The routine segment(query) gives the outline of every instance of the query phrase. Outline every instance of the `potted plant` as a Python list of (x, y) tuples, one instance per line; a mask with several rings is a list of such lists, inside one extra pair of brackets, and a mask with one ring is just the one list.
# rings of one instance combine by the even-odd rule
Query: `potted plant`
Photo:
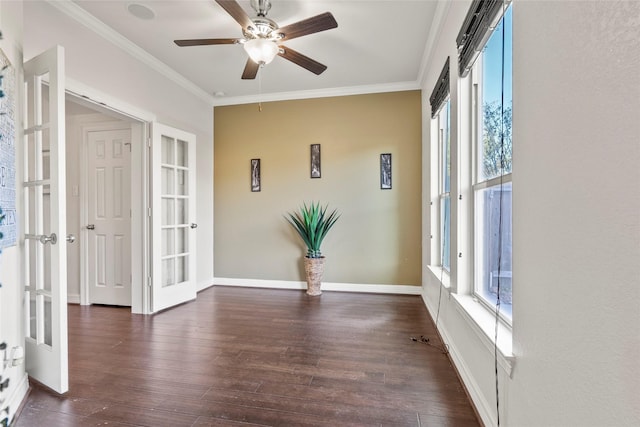
[(307, 295), (316, 296), (321, 294), (321, 281), (324, 268), (325, 257), (322, 254), (320, 249), (322, 242), (339, 217), (339, 215), (335, 209), (327, 215), (327, 206), (322, 207), (319, 202), (312, 203), (308, 207), (305, 202), (300, 210), (293, 213), (288, 213), (287, 220), (294, 228), (307, 246), (307, 254), (304, 259), (304, 263), (307, 283)]

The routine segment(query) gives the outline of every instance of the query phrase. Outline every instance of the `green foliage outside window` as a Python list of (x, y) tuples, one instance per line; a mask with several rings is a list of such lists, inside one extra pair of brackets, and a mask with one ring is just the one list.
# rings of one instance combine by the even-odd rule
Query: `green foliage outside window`
[[(511, 173), (512, 169), (512, 107), (505, 107), (503, 116), (499, 102), (485, 103), (483, 110), (484, 119), (483, 138), (482, 173), (485, 179), (490, 179), (505, 174)], [(501, 140), (501, 134), (503, 127), (503, 119), (504, 117), (504, 144)]]

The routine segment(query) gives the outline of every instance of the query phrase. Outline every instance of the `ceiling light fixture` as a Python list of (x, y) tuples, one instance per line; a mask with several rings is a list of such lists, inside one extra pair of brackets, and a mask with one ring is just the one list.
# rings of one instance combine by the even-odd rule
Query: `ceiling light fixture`
[(246, 41), (244, 44), (244, 48), (251, 59), (253, 61), (257, 64), (262, 65), (268, 64), (272, 61), (279, 51), (279, 47), (277, 46), (276, 42), (268, 39), (260, 38), (256, 38)]

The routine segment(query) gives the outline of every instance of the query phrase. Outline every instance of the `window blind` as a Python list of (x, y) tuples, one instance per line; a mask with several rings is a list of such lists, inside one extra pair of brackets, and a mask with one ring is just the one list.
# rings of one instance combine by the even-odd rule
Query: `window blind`
[(458, 51), (458, 69), (460, 77), (466, 77), (471, 69), (478, 55), (481, 51), (507, 6), (510, 4), (511, 0), (474, 0), (467, 14), (456, 40)]
[(448, 95), (450, 91), (449, 87), (450, 83), (450, 76), (449, 67), (450, 69), (449, 60), (448, 56), (445, 64), (439, 76), (432, 93), (430, 97), (431, 111), (431, 117), (434, 118), (436, 117), (438, 112), (446, 100)]

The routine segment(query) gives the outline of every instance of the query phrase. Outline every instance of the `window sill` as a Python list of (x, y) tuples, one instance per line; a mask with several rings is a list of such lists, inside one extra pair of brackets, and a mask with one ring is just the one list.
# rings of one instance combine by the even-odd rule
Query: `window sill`
[[(495, 352), (495, 315), (473, 296), (458, 294), (452, 291), (450, 287), (450, 274), (439, 266), (429, 265), (428, 267), (435, 279), (443, 288), (447, 290), (452, 298), (456, 309), (472, 330), (491, 354)], [(499, 321), (498, 328), (498, 342), (497, 346), (498, 354), (498, 363), (510, 377), (515, 359), (512, 350), (512, 329), (501, 321)]]
[(448, 289), (450, 288), (450, 277), (449, 272), (448, 272), (441, 267), (442, 266), (429, 265), (428, 267), (434, 276), (439, 282), (440, 280), (441, 285)]
[(512, 351), (512, 332), (510, 328), (502, 322), (498, 320), (498, 336), (497, 347), (495, 344), (495, 328), (496, 322), (495, 315), (478, 301), (474, 296), (466, 295), (452, 294), (456, 307), (488, 350), (493, 354), (496, 347), (498, 351), (497, 357), (499, 364), (511, 378), (511, 375), (515, 358)]

